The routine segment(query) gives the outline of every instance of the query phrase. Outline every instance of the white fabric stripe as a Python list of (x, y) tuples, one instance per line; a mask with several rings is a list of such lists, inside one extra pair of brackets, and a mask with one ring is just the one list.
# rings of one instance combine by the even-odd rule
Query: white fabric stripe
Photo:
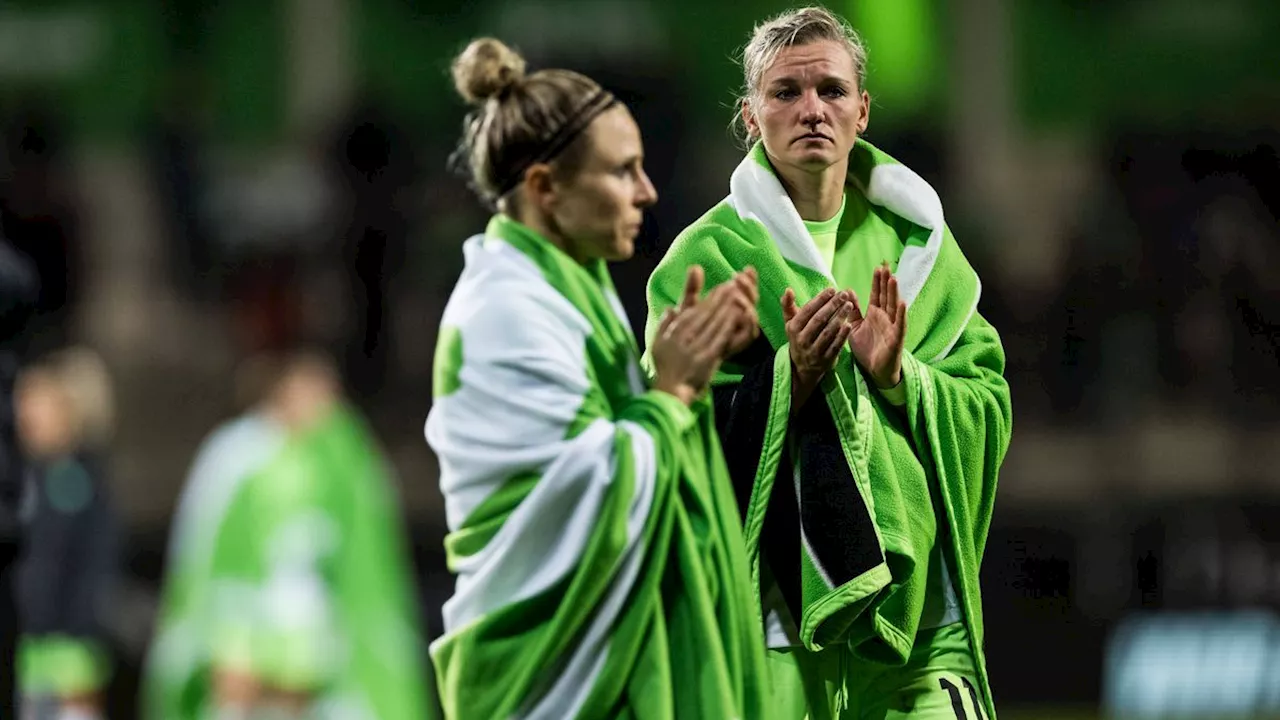
[(835, 281), (832, 275), (785, 190), (775, 175), (748, 155), (731, 174), (728, 202), (743, 219), (760, 221), (774, 241), (783, 257), (799, 265), (818, 271), (834, 285)]
[(909, 221), (931, 231), (925, 247), (906, 246), (899, 259), (896, 274), (899, 284), (899, 295), (909, 308), (923, 288), (940, 253), (944, 237), (945, 221), (941, 201), (935, 190), (922, 178), (908, 167), (900, 164), (877, 165), (872, 169), (865, 193), (869, 202), (882, 206)]
[(249, 414), (224, 424), (211, 433), (198, 452), (178, 502), (175, 514), (170, 566), (175, 569), (190, 561), (206, 565), (211, 561), (212, 547), (228, 509), (244, 482), (269, 462), (284, 444), (284, 433), (276, 424), (258, 415)]
[[(803, 548), (806, 554), (811, 561), (818, 574), (829, 589), (834, 589), (835, 585), (832, 580), (830, 574), (822, 564), (818, 556), (813, 550), (805, 532), (803, 521), (798, 514), (798, 524), (800, 528), (800, 536)], [(798, 508), (804, 506), (801, 487), (802, 469), (799, 459), (794, 463), (793, 476)]]
[(445, 631), (453, 631), (500, 607), (533, 597), (546, 590), (572, 571), (582, 555), (613, 479), (614, 424), (599, 418), (570, 443), (558, 443), (559, 455), (544, 471), (541, 478), (482, 551), (460, 560), (455, 593), (442, 607)]
[(631, 437), (635, 466), (635, 483), (627, 520), (628, 547), (621, 561), (622, 565), (607, 595), (567, 664), (547, 693), (519, 716), (533, 720), (559, 720), (576, 716), (592, 690), (607, 658), (610, 633), (634, 584), (645, 555), (645, 550), (640, 541), (647, 520), (652, 510), (657, 470), (655, 441), (642, 427), (624, 420), (616, 425)]
[(160, 630), (157, 634), (147, 658), (147, 669), (169, 679), (185, 677), (192, 673), (206, 654), (207, 649), (200, 639), (195, 621), (189, 618), (183, 618)]
[(797, 647), (802, 645), (796, 625), (776, 583), (771, 583), (762, 601), (762, 606), (765, 612), (764, 624), (765, 630), (765, 641), (767, 649), (783, 649)]

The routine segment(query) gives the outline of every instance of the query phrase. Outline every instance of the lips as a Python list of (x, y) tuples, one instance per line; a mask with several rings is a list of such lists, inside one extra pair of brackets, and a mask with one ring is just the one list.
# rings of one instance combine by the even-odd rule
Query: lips
[(794, 142), (800, 142), (808, 140), (822, 140), (830, 142), (832, 141), (830, 137), (819, 133), (808, 133), (797, 138)]

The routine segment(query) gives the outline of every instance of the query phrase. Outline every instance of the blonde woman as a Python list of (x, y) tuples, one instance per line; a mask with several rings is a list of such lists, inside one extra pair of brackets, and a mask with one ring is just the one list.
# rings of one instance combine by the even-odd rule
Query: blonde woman
[(1010, 438), (1011, 414), (1000, 335), (977, 313), (981, 284), (947, 227), (938, 195), (925, 181), (863, 139), (870, 121), (866, 50), (849, 24), (826, 9), (813, 7), (790, 11), (757, 26), (743, 53), (745, 89), (738, 115), (751, 149), (730, 178), (729, 196), (681, 234), (649, 281), (649, 332), (658, 333), (663, 315), (679, 302), (685, 268), (700, 265), (713, 287), (747, 266), (759, 270), (761, 338), (725, 362), (715, 381), (716, 415), (744, 520), (748, 555), (762, 598), (775, 692), (771, 717), (978, 720), (995, 716), (982, 653), (983, 627), (978, 577), (1000, 466)]

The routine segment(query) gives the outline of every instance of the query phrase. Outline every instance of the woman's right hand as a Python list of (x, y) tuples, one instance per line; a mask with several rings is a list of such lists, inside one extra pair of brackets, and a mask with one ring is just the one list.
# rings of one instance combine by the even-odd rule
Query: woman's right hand
[(795, 381), (793, 385), (793, 405), (801, 406), (825, 374), (833, 368), (852, 330), (851, 321), (855, 299), (850, 291), (837, 292), (831, 288), (825, 289), (803, 306), (797, 306), (794, 291), (788, 287), (781, 300)]
[(678, 309), (667, 310), (653, 341), (651, 352), (655, 368), (655, 388), (673, 394), (689, 405), (708, 386), (725, 355), (745, 324), (755, 321), (754, 305), (747, 299), (747, 283), (727, 282), (712, 290), (705, 299), (698, 301), (704, 278), (702, 268), (694, 265), (688, 271), (684, 299)]

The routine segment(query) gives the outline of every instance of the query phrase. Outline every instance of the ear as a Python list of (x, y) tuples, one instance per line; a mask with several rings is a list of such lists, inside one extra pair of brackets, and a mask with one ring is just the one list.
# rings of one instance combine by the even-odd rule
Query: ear
[(864, 134), (869, 124), (869, 117), (871, 101), (869, 94), (865, 89), (861, 93), (861, 110), (859, 118), (857, 122), (857, 134), (860, 136)]
[(744, 124), (751, 138), (759, 138), (761, 134), (760, 131), (758, 121), (751, 106), (749, 98), (743, 98), (741, 102), (741, 113)]
[(524, 192), (525, 197), (530, 204), (546, 212), (555, 204), (557, 195), (550, 165), (543, 163), (535, 163), (526, 170), (521, 184)]

